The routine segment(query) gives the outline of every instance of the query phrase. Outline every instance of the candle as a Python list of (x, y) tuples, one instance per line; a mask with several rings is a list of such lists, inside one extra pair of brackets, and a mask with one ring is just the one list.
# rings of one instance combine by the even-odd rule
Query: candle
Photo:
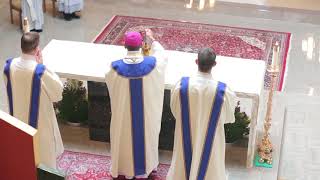
[(30, 32), (29, 25), (29, 23), (27, 17), (25, 17), (23, 21), (23, 31), (24, 33), (29, 32)]
[(279, 53), (280, 49), (279, 42), (276, 42), (274, 46), (273, 45), (273, 49), (272, 62), (270, 68), (271, 71), (278, 71), (279, 69), (279, 64), (280, 62), (279, 57)]

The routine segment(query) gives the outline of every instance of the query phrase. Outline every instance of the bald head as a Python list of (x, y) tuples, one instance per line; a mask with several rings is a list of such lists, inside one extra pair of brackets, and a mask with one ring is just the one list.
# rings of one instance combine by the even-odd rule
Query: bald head
[(198, 69), (199, 71), (207, 73), (211, 71), (212, 67), (216, 65), (216, 55), (212, 49), (210, 48), (204, 48), (200, 50), (198, 54), (198, 60), (197, 65), (198, 63)]
[(21, 38), (21, 48), (22, 52), (26, 54), (30, 54), (36, 50), (36, 49), (39, 45), (39, 40), (40, 38), (38, 33), (34, 32), (27, 32), (23, 34)]

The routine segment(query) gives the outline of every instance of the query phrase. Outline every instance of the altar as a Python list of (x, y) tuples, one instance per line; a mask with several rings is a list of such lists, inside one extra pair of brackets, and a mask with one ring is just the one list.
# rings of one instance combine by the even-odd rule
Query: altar
[[(126, 53), (124, 47), (120, 46), (67, 41), (53, 40), (43, 49), (43, 54), (44, 64), (51, 70), (55, 72), (62, 78), (67, 78), (88, 81), (89, 119), (90, 138), (93, 140), (108, 141), (109, 135), (107, 131), (110, 127), (111, 111), (107, 87), (104, 82), (105, 74), (112, 61), (120, 59), (124, 57)], [(256, 145), (256, 131), (260, 97), (263, 89), (264, 77), (266, 66), (264, 61), (229, 57), (217, 56), (217, 66), (212, 70), (213, 77), (217, 80), (227, 83), (230, 88), (235, 91), (239, 99), (251, 100), (249, 116), (251, 118), (247, 157), (247, 167), (252, 167), (253, 158)], [(198, 54), (175, 51), (166, 51), (168, 56), (168, 63), (165, 80), (165, 95), (159, 146), (160, 149), (170, 150), (173, 146), (174, 126), (175, 122), (169, 107), (170, 99), (170, 90), (179, 80), (183, 76), (189, 76), (193, 74), (198, 70), (195, 61)]]

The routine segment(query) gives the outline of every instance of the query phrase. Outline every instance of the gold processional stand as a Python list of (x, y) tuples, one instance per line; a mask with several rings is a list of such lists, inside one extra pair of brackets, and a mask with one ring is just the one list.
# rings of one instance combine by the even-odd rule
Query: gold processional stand
[(264, 133), (261, 141), (258, 145), (258, 153), (255, 159), (255, 165), (258, 167), (272, 168), (273, 163), (272, 154), (273, 150), (273, 146), (270, 137), (270, 132), (272, 117), (272, 103), (275, 85), (278, 76), (279, 70), (279, 53), (280, 49), (279, 42), (278, 43), (277, 41), (273, 47), (273, 51), (272, 62), (270, 66), (269, 64), (267, 70), (271, 77), (271, 82), (270, 80), (271, 85), (268, 97), (267, 107), (267, 111), (264, 123)]

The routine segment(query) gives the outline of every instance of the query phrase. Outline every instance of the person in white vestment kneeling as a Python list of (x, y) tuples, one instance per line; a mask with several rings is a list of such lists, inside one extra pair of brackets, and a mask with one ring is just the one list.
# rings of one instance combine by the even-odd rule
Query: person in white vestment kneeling
[(38, 143), (40, 158), (40, 163), (50, 168), (56, 169), (56, 158), (63, 153), (64, 149), (54, 109), (53, 102), (56, 102), (62, 99), (63, 84), (62, 83), (57, 75), (42, 64), (42, 58), (41, 51), (39, 47), (39, 34), (35, 32), (28, 32), (23, 34), (21, 41), (21, 47), (22, 53), (20, 57), (16, 58), (7, 59), (4, 69), (4, 75), (7, 92), (9, 109), (10, 114), (28, 124), (39, 131), (39, 139)]
[(84, 4), (83, 0), (58, 0), (58, 10), (63, 13), (64, 17), (65, 20), (70, 21), (73, 19), (79, 19), (80, 17), (81, 16), (76, 13), (79, 13), (83, 8)]
[(234, 93), (228, 87), (225, 83), (217, 81), (212, 77), (211, 72), (212, 68), (216, 65), (216, 56), (211, 48), (204, 48), (198, 54), (198, 58), (196, 62), (198, 66), (198, 72), (195, 76), (189, 77), (183, 77), (173, 90), (171, 100), (171, 109), (176, 121), (173, 156), (170, 168), (167, 177), (168, 180), (226, 180), (225, 165), (225, 144), (224, 123), (233, 123), (235, 119), (234, 115), (236, 98)]
[(30, 31), (41, 32), (42, 32), (44, 22), (43, 9), (43, 0), (21, 0), (22, 18), (23, 20), (26, 16), (28, 18)]
[(158, 156), (158, 145), (161, 122), (164, 92), (165, 71), (167, 60), (164, 48), (153, 37), (151, 30), (147, 29), (146, 36), (152, 41), (151, 52), (151, 56), (143, 56), (141, 51), (142, 43), (142, 35), (138, 32), (128, 32), (125, 36), (125, 47), (128, 51), (126, 56), (122, 59), (112, 62), (109, 70), (106, 74), (106, 80), (111, 102), (112, 115), (110, 131), (111, 139), (111, 151), (112, 165), (111, 172), (114, 179), (122, 178), (131, 179), (147, 179), (157, 167), (159, 163)]

